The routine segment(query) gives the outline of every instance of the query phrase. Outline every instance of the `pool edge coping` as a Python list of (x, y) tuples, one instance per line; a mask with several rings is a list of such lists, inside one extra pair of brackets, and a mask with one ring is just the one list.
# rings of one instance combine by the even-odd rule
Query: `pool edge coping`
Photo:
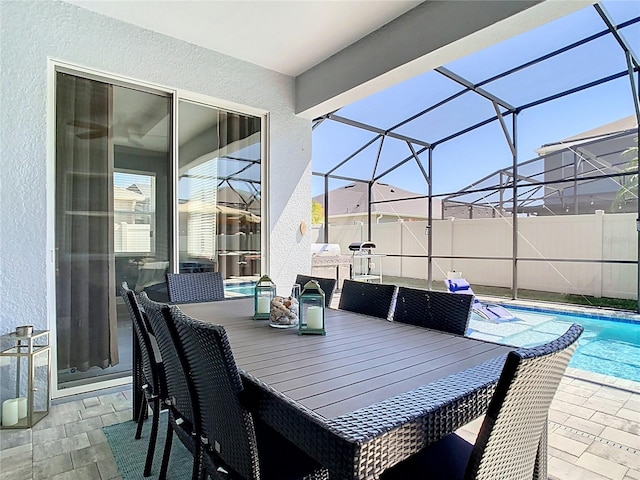
[(626, 323), (640, 323), (640, 314), (631, 311), (600, 307), (594, 307), (569, 304), (563, 304), (539, 301), (523, 300), (512, 300), (503, 298), (477, 297), (481, 302), (496, 303), (507, 308), (512, 307), (518, 309), (536, 312), (567, 313), (581, 315), (592, 318), (611, 319), (615, 321), (622, 321)]
[(612, 376), (584, 370), (572, 367), (567, 367), (564, 376), (567, 377), (621, 390), (623, 390), (640, 395), (640, 382), (628, 379), (625, 379)]

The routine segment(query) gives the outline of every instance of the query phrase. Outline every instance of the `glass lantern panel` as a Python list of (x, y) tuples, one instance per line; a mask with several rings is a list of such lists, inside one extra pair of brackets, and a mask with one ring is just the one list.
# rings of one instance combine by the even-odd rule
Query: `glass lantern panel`
[(33, 367), (34, 371), (33, 384), (33, 412), (34, 416), (33, 421), (34, 423), (47, 413), (49, 408), (50, 384), (50, 349), (43, 349), (33, 355)]
[[(2, 426), (23, 426), (25, 415), (26, 417), (26, 403), (28, 388), (28, 376), (29, 368), (27, 356), (17, 356), (18, 348), (11, 348), (3, 351), (2, 362), (0, 368), (0, 403), (3, 407), (2, 412)], [(12, 403), (12, 406), (6, 405), (5, 403)]]
[(301, 314), (300, 321), (302, 322), (301, 327), (311, 329), (322, 329), (324, 325), (323, 316), (324, 318), (324, 301), (321, 295), (317, 296), (303, 296), (301, 297), (300, 306)]

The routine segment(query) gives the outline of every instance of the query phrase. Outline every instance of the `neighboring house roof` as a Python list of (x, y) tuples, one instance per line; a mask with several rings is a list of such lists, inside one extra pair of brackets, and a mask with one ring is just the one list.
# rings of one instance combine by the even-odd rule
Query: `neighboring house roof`
[(573, 146), (602, 139), (622, 133), (636, 131), (637, 134), (638, 123), (635, 114), (612, 122), (564, 139), (557, 142), (543, 145), (535, 151), (540, 157), (554, 152), (566, 149)]
[(135, 183), (126, 188), (129, 190), (138, 193), (142, 195), (147, 198), (151, 198), (151, 185), (149, 184), (139, 184)]
[[(408, 217), (419, 218), (428, 218), (428, 198), (413, 198), (424, 194), (407, 191), (391, 185), (375, 182), (372, 189), (372, 202), (396, 199), (411, 198), (401, 202), (373, 203), (371, 207), (372, 214), (379, 215), (392, 215), (404, 218)], [(359, 216), (368, 214), (367, 194), (368, 185), (361, 182), (357, 182), (329, 191), (329, 217), (352, 216)], [(440, 217), (440, 201), (433, 198), (433, 207), (434, 217)], [(317, 202), (324, 206), (324, 194), (312, 198)]]
[(120, 187), (114, 186), (114, 200), (127, 200), (132, 201), (141, 202), (145, 201), (145, 196), (137, 192), (127, 189)]

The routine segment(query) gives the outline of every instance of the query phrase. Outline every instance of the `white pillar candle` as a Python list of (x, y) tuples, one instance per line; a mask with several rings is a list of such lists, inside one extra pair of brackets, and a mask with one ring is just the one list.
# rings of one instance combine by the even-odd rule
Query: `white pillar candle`
[(13, 398), (4, 401), (2, 405), (2, 426), (10, 426), (14, 425), (18, 423), (18, 398)]
[(26, 417), (28, 413), (27, 406), (27, 398), (23, 397), (20, 397), (16, 400), (18, 400), (18, 415), (19, 419), (25, 418)]
[(258, 300), (258, 309), (257, 313), (264, 314), (269, 313), (270, 311), (270, 298), (268, 297), (259, 297)]
[(307, 310), (307, 319), (306, 323), (308, 328), (313, 329), (323, 329), (322, 320), (322, 308), (319, 306), (309, 306)]

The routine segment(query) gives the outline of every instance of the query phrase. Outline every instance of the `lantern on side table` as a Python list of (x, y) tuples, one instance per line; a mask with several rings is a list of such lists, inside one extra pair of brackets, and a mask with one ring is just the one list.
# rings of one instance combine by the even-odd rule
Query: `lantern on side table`
[(270, 318), (270, 310), (271, 302), (276, 295), (276, 286), (267, 274), (260, 278), (255, 287), (254, 300), (254, 320), (266, 320)]
[[(2, 415), (1, 422), (2, 428), (30, 428), (49, 413), (50, 389), (50, 355), (49, 330), (33, 330), (32, 326), (18, 327), (15, 332), (0, 336), (1, 349), (0, 354), (2, 376)], [(9, 387), (10, 382), (14, 384)]]
[(325, 295), (317, 281), (312, 280), (305, 284), (299, 298), (299, 323), (298, 334), (302, 335), (306, 334), (325, 335)]

